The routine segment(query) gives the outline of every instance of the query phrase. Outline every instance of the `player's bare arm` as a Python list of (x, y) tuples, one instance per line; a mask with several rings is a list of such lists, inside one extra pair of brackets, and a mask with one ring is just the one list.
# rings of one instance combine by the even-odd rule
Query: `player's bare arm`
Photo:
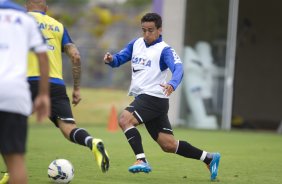
[(38, 95), (35, 100), (34, 105), (34, 109), (36, 112), (37, 116), (37, 120), (40, 122), (45, 118), (49, 116), (50, 114), (50, 107), (49, 88), (49, 81), (48, 83), (49, 77), (49, 68), (48, 57), (46, 53), (44, 52), (42, 53), (36, 53), (36, 55), (39, 61), (40, 75), (39, 91)]
[(81, 61), (80, 54), (77, 48), (73, 43), (69, 43), (64, 46), (64, 50), (71, 60), (72, 64), (72, 68), (73, 80), (74, 81), (73, 86), (73, 92), (72, 96), (73, 96), (72, 104), (76, 105), (81, 101), (80, 90), (81, 69)]
[(70, 43), (64, 46), (64, 50), (67, 55), (68, 55), (71, 60), (72, 64), (72, 69), (74, 84), (73, 84), (74, 89), (79, 88), (80, 84), (81, 68), (80, 54), (77, 48), (74, 44)]

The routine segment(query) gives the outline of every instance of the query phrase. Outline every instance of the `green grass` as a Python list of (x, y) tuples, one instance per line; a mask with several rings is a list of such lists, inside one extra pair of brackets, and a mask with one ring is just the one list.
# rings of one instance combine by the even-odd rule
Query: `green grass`
[[(169, 154), (162, 152), (158, 145), (152, 140), (142, 125), (139, 129), (141, 133), (144, 145), (145, 152), (153, 170), (150, 174), (132, 174), (127, 171), (128, 167), (135, 161), (134, 155), (123, 134), (120, 130), (113, 133), (107, 131), (107, 125), (110, 109), (113, 104), (116, 107), (119, 113), (131, 100), (124, 91), (82, 89), (83, 100), (79, 106), (74, 108), (74, 114), (79, 126), (87, 129), (89, 133), (96, 137), (102, 138), (110, 155), (111, 163), (110, 171), (104, 174), (99, 170), (95, 160), (89, 149), (69, 142), (63, 137), (58, 129), (53, 126), (51, 122), (46, 122), (40, 125), (34, 123), (34, 117), (30, 118), (32, 122), (29, 129), (28, 148), (26, 158), (29, 174), (29, 184), (52, 184), (47, 176), (47, 168), (51, 161), (57, 158), (64, 158), (69, 160), (73, 163), (75, 170), (75, 177), (71, 183), (82, 184), (156, 184), (174, 183), (177, 184), (188, 183), (199, 184), (210, 183), (209, 178), (209, 173), (204, 164), (200, 161), (188, 159), (174, 154)], [(196, 147), (209, 151), (218, 151), (222, 153), (222, 158), (219, 170), (218, 183), (227, 184), (272, 184), (281, 183), (282, 179), (282, 136), (273, 133), (263, 132), (231, 131), (232, 132), (193, 130), (182, 128), (175, 128), (174, 133), (176, 138), (182, 140), (186, 140)], [(0, 171), (6, 170), (2, 160), (0, 159)]]
[[(114, 106), (119, 114), (132, 100), (132, 97), (127, 96), (127, 91), (108, 89), (100, 89), (82, 88), (81, 93), (82, 101), (75, 107), (72, 106), (73, 113), (76, 120), (80, 125), (81, 121), (84, 124), (100, 124), (100, 125), (108, 121), (109, 117), (110, 109)], [(71, 90), (72, 89), (68, 88), (68, 94), (71, 101)], [(31, 122), (35, 121), (33, 115), (30, 120)], [(49, 123), (47, 119), (44, 123)]]
[[(154, 171), (149, 174), (132, 174), (127, 171), (128, 166), (134, 162), (134, 156), (123, 134), (120, 130), (114, 133), (108, 132), (106, 126), (92, 126), (88, 125), (83, 127), (87, 129), (92, 135), (103, 139), (110, 155), (111, 161), (110, 171), (105, 174), (101, 173), (89, 149), (66, 141), (57, 129), (51, 125), (31, 125), (29, 131), (28, 153), (26, 157), (29, 173), (29, 184), (50, 184), (47, 174), (47, 169), (50, 162), (57, 158), (64, 158), (69, 160), (73, 163), (75, 170), (75, 176), (72, 183), (85, 184), (129, 184), (136, 183), (140, 184), (181, 183), (209, 183), (209, 174), (204, 164), (199, 161), (188, 159), (172, 154), (163, 153), (156, 143), (151, 139), (144, 128), (140, 127), (143, 138), (145, 153)], [(219, 172), (219, 182), (228, 184), (237, 183), (243, 184), (260, 183), (275, 184), (282, 181), (282, 147), (281, 145), (282, 139), (281, 135), (266, 133), (238, 132), (236, 131), (229, 132), (213, 131), (201, 131), (175, 128), (175, 133), (176, 137), (183, 140), (187, 140), (192, 144), (200, 148), (210, 151), (221, 151), (222, 157)], [(0, 166), (0, 170), (6, 170), (1, 159)]]

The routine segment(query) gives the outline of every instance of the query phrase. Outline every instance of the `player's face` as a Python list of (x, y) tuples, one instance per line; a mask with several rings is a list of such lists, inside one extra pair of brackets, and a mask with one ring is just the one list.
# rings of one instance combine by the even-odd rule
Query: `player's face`
[(158, 29), (155, 25), (155, 23), (153, 22), (143, 22), (141, 25), (142, 30), (144, 39), (145, 40), (147, 44), (151, 44), (153, 42), (157, 39), (158, 39), (161, 33), (161, 28)]

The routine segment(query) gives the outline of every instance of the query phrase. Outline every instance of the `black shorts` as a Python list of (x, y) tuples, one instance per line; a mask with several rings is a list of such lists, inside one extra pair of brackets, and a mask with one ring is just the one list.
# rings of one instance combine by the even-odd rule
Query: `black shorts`
[[(59, 119), (67, 123), (71, 123), (74, 124), (75, 122), (72, 112), (69, 99), (66, 92), (66, 87), (63, 85), (56, 84), (52, 83), (50, 83), (50, 88), (51, 108), (51, 114), (49, 118), (58, 128), (58, 124), (57, 120)], [(33, 102), (38, 93), (38, 81), (29, 81), (31, 93)]]
[(14, 113), (0, 111), (0, 153), (4, 155), (9, 154), (24, 154), (26, 151), (27, 129), (27, 117), (23, 115)]
[(171, 134), (173, 135), (173, 131), (167, 115), (169, 107), (169, 101), (168, 99), (160, 98), (144, 94), (137, 96), (133, 102), (127, 107), (124, 109), (132, 113), (134, 117), (138, 120), (139, 124), (140, 124), (144, 123), (146, 127), (147, 130), (153, 139), (156, 141), (160, 132), (164, 133)]

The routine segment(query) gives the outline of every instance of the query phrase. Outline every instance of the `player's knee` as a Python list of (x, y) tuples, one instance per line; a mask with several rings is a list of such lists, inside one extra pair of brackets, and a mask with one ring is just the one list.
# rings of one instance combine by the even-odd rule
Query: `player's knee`
[(176, 149), (176, 144), (175, 144), (172, 142), (169, 142), (165, 143), (160, 145), (160, 146), (163, 151), (169, 153), (174, 153)]
[(126, 129), (124, 128), (128, 127), (129, 123), (130, 125), (129, 121), (125, 116), (121, 115), (119, 118), (119, 119), (118, 123), (121, 129)]
[(129, 112), (125, 110), (126, 111), (122, 111), (124, 112), (120, 115), (118, 123), (120, 127), (122, 130), (126, 130), (128, 128), (134, 126), (136, 126), (137, 122), (133, 115), (131, 115), (133, 114)]

